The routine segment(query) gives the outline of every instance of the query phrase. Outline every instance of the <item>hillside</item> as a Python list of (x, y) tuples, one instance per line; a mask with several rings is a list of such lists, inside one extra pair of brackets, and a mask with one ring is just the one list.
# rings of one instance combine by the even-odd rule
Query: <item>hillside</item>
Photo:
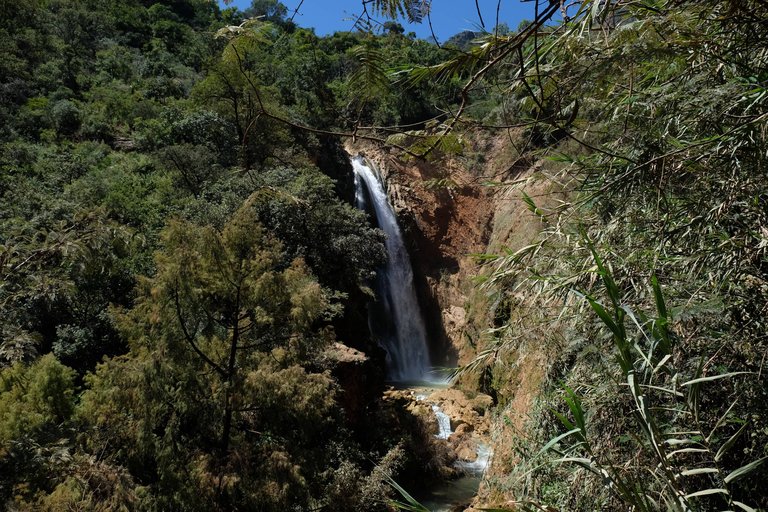
[[(535, 19), (510, 32), (458, 34), (446, 48), (395, 31), (399, 17), (428, 22), (430, 2), (370, 1), (359, 30), (320, 37), (298, 25), (279, 1), (255, 0), (247, 13), (203, 0), (29, 0), (0, 6), (0, 504), (6, 510), (390, 510), (402, 495), (457, 476), (456, 453), (476, 458), (472, 430), (490, 437), (491, 458), (472, 506), (477, 510), (768, 510), (768, 431), (765, 427), (768, 284), (768, 182), (765, 177), (768, 61), (768, 9), (763, 1), (591, 1), (569, 6), (541, 2)], [(349, 154), (364, 156), (377, 167), (407, 248), (429, 349), (420, 366), (448, 367), (453, 383), (428, 403), (393, 378), (381, 336), (372, 335), (371, 304), (385, 302), (375, 283), (385, 267), (387, 237), (361, 203)], [(439, 439), (435, 406), (445, 404), (458, 431), (451, 440)]]

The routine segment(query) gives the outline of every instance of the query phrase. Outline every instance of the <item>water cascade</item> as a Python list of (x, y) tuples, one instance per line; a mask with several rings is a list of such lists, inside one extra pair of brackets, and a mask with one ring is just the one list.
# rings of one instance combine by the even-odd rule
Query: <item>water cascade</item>
[(360, 157), (352, 157), (355, 181), (356, 205), (358, 209), (368, 212), (377, 226), (387, 234), (386, 245), (388, 256), (386, 267), (379, 269), (374, 287), (378, 301), (369, 305), (369, 325), (372, 333), (379, 338), (380, 342), (387, 352), (386, 361), (389, 381), (429, 381), (430, 368), (424, 323), (414, 289), (412, 268), (395, 215), (389, 203), (384, 189), (374, 169)]
[(441, 410), (438, 405), (432, 405), (433, 412), (435, 413), (438, 422), (439, 428), (439, 433), (434, 435), (437, 439), (448, 439), (453, 432), (451, 429), (450, 421), (450, 417)]

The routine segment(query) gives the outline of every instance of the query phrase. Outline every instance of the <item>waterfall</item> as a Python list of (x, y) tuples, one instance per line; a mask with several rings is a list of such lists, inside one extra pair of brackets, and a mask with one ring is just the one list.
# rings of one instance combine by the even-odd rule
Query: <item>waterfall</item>
[(436, 416), (438, 423), (439, 429), (439, 433), (434, 435), (437, 439), (448, 439), (453, 432), (451, 429), (450, 421), (450, 417), (441, 410), (439, 406), (435, 405), (432, 405), (432, 408)]
[(387, 234), (386, 246), (388, 253), (387, 265), (378, 270), (374, 289), (378, 301), (369, 305), (369, 325), (372, 333), (379, 338), (380, 342), (387, 352), (386, 359), (388, 379), (392, 381), (412, 381), (429, 380), (429, 358), (426, 340), (426, 332), (414, 289), (412, 267), (394, 214), (381, 183), (371, 167), (358, 157), (352, 157), (355, 180), (356, 207), (370, 214), (374, 223)]

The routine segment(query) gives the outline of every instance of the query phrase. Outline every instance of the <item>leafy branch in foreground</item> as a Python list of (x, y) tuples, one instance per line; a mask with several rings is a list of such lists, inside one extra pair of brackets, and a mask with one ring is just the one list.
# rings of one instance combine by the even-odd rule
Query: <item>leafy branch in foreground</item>
[(388, 503), (400, 510), (404, 510), (414, 512), (431, 512), (426, 507), (421, 504), (414, 498), (387, 473), (377, 467), (376, 469), (383, 474), (392, 487), (397, 490), (406, 501), (407, 502), (402, 502), (394, 500), (390, 500)]
[[(622, 454), (597, 450), (588, 437), (587, 412), (575, 391), (565, 385), (565, 400), (570, 416), (551, 410), (568, 431), (550, 440), (539, 453), (553, 451), (560, 457), (552, 462), (574, 464), (598, 477), (604, 485), (628, 504), (643, 512), (664, 508), (683, 512), (715, 506), (717, 502), (749, 512), (755, 509), (736, 499), (732, 484), (756, 471), (768, 457), (762, 457), (735, 468), (729, 467), (724, 459), (750, 424), (737, 418), (734, 411), (738, 398), (724, 405), (725, 412), (706, 410), (701, 405), (702, 385), (716, 380), (736, 377), (748, 372), (717, 373), (704, 376), (706, 356), (702, 355), (693, 373), (681, 365), (669, 328), (672, 319), (655, 276), (651, 279), (657, 315), (651, 318), (622, 304), (621, 291), (593, 247), (593, 257), (611, 305), (605, 306), (590, 294), (581, 294), (611, 333), (616, 350), (615, 358), (620, 370), (614, 382), (615, 391), (629, 402), (636, 427), (628, 435), (634, 442), (635, 460), (623, 460)], [(574, 441), (563, 448), (562, 443), (568, 438)], [(636, 332), (630, 335), (628, 320)]]

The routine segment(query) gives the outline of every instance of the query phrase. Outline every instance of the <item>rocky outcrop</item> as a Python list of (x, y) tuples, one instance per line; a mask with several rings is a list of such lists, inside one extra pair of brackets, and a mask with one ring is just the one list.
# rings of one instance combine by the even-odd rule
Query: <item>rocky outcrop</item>
[(363, 352), (339, 343), (335, 343), (326, 350), (324, 356), (325, 364), (331, 368), (331, 372), (338, 384), (341, 391), (337, 395), (337, 400), (343, 409), (348, 426), (354, 428), (361, 420), (368, 403), (375, 399), (383, 384), (383, 375), (377, 364), (369, 359)]
[[(433, 365), (452, 366), (458, 363), (465, 344), (463, 332), (466, 324), (465, 307), (472, 289), (472, 279), (476, 274), (477, 266), (469, 255), (483, 253), (487, 247), (494, 213), (492, 197), (495, 193), (491, 188), (471, 186), (475, 178), (463, 171), (460, 162), (448, 158), (438, 162), (411, 161), (403, 162), (397, 153), (372, 146), (358, 144), (347, 148), (350, 153), (364, 156), (377, 165), (386, 184), (387, 192), (403, 232), (414, 268), (414, 279), (430, 339), (430, 354)], [(450, 174), (451, 180), (442, 179)]]
[[(431, 435), (432, 451), (437, 453), (446, 466), (443, 472), (443, 477), (450, 477), (454, 475), (453, 463), (457, 460), (474, 463), (478, 458), (479, 442), (486, 444), (490, 442), (488, 435), (490, 424), (488, 412), (492, 402), (491, 397), (479, 393), (471, 399), (460, 390), (450, 388), (433, 392), (425, 397), (427, 390), (400, 390), (390, 389), (384, 392), (385, 401), (406, 402), (405, 408), (416, 417), (426, 431)], [(436, 405), (450, 417), (452, 434), (446, 439), (439, 439), (435, 436), (439, 433), (438, 420), (432, 406)]]
[(489, 407), (492, 403), (491, 397), (479, 393), (474, 399), (470, 399), (461, 390), (449, 388), (436, 392), (429, 396), (428, 400), (437, 403), (443, 412), (451, 418), (451, 428), (455, 433), (461, 428), (463, 433), (469, 431), (481, 435), (488, 435), (490, 427)]

